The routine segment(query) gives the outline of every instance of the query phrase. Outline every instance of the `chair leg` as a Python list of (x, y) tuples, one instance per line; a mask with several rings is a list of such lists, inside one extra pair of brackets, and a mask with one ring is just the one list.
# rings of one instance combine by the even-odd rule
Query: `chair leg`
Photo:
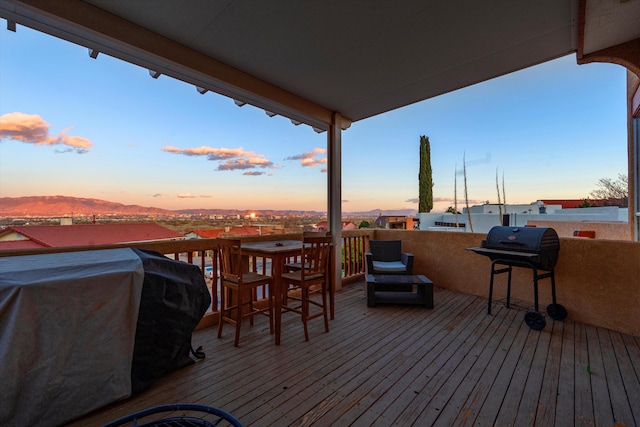
[(324, 320), (325, 328), (325, 332), (329, 332), (329, 327), (327, 299), (327, 290), (326, 285), (324, 282), (322, 285), (322, 307)]
[(223, 324), (225, 322), (224, 317), (225, 319), (225, 313), (228, 309), (227, 310), (228, 304), (228, 296), (228, 292), (227, 290), (223, 288), (221, 292), (221, 303), (219, 320), (218, 327), (218, 338), (221, 338), (222, 334)]
[(218, 327), (218, 338), (221, 338), (222, 334), (223, 325), (224, 321), (224, 314), (223, 316), (224, 311), (222, 310), (225, 310), (221, 307), (220, 311)]
[[(252, 314), (254, 310), (253, 305), (253, 297), (250, 292), (249, 299), (249, 301), (248, 306), (249, 304), (249, 309), (248, 313)], [(254, 324), (254, 322), (253, 315), (250, 315), (249, 318), (250, 325), (253, 326)], [(242, 317), (239, 318), (242, 319)]]
[(242, 315), (243, 317), (242, 310), (243, 306), (242, 301), (242, 293), (238, 291), (238, 298), (236, 324), (236, 328), (234, 346), (237, 347), (239, 346), (240, 332), (242, 321)]
[(301, 290), (302, 302), (302, 318), (304, 331), (305, 341), (309, 340), (308, 328), (309, 306), (309, 291), (308, 287), (304, 286)]
[(270, 334), (274, 334), (274, 305), (273, 296), (270, 287), (269, 292), (269, 296), (268, 301), (269, 307), (268, 305), (269, 314), (269, 318)]

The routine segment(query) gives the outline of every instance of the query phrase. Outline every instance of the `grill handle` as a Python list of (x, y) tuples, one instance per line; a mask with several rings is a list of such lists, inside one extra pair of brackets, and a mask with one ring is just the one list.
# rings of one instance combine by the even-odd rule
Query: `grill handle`
[(519, 242), (515, 241), (505, 240), (498, 240), (498, 243), (508, 245), (513, 245), (524, 246), (524, 243)]

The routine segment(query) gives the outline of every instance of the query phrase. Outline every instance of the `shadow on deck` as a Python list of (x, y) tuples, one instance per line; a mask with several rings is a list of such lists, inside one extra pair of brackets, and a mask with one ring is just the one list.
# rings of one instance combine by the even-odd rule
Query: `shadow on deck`
[(524, 323), (524, 310), (495, 304), (491, 315), (486, 315), (486, 299), (434, 287), (434, 310), (415, 307), (390, 306), (366, 307), (365, 283), (356, 283), (337, 293), (336, 316), (329, 333), (324, 333), (320, 319), (310, 323), (310, 342), (304, 342), (301, 322), (292, 315), (284, 315), (282, 346), (275, 346), (269, 333), (267, 320), (259, 317), (253, 327), (246, 326), (239, 348), (234, 348), (232, 328), (226, 327), (223, 339), (217, 339), (213, 328), (197, 331), (193, 337), (193, 347), (203, 346), (207, 358), (163, 378), (149, 390), (137, 396), (110, 406), (78, 421), (72, 425), (95, 426), (147, 407), (169, 403), (196, 403), (218, 407), (231, 413), (248, 426), (316, 425), (320, 426), (427, 425), (457, 426), (470, 425), (582, 425), (613, 426), (615, 422), (628, 426), (640, 425), (640, 338), (574, 322), (569, 318), (562, 323), (548, 318), (546, 328), (540, 332), (532, 330)]

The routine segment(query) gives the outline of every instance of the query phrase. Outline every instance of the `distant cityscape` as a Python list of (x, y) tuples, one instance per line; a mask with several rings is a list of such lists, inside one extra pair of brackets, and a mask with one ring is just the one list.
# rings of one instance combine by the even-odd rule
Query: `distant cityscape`
[[(294, 232), (327, 220), (327, 212), (292, 210), (250, 210), (228, 209), (188, 209), (174, 210), (123, 204), (96, 199), (80, 198), (65, 196), (30, 196), (16, 198), (0, 197), (0, 228), (13, 225), (47, 225), (125, 222), (157, 222), (167, 227), (184, 233), (199, 228), (219, 228), (243, 226), (260, 224), (273, 226), (278, 225), (287, 232)], [(381, 215), (412, 216), (417, 214), (416, 210), (406, 209), (389, 210), (378, 209), (365, 212), (345, 212), (342, 219), (358, 224), (364, 221), (372, 222)]]
[[(134, 205), (129, 205), (97, 199), (80, 198), (65, 196), (29, 196), (13, 198), (8, 197), (0, 198), (0, 218), (13, 217), (40, 217), (63, 216), (86, 217), (92, 218), (121, 216), (170, 218), (184, 216), (208, 217), (219, 219), (235, 217), (237, 219), (254, 214), (254, 216), (268, 218), (291, 216), (303, 217), (308, 216), (326, 216), (326, 212), (307, 210), (288, 210), (266, 209), (257, 210), (223, 209), (208, 209), (198, 208), (174, 210)], [(344, 214), (355, 216), (403, 215), (409, 216), (417, 213), (417, 209), (376, 209), (364, 212), (349, 212)]]

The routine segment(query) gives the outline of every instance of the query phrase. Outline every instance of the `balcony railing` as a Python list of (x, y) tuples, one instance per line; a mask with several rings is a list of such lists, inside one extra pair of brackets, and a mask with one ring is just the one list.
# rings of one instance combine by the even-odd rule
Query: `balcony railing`
[[(561, 238), (561, 250), (555, 271), (558, 303), (564, 305), (573, 320), (610, 329), (640, 337), (640, 324), (636, 321), (640, 316), (640, 246), (639, 242), (592, 239)], [(343, 232), (341, 254), (342, 282), (352, 282), (362, 278), (365, 268), (363, 260), (369, 239), (402, 239), (403, 251), (415, 254), (414, 273), (427, 275), (437, 286), (483, 297), (487, 297), (490, 263), (486, 258), (477, 255), (465, 249), (478, 245), (485, 235), (478, 233), (463, 233), (432, 231), (368, 229)], [(217, 283), (215, 251), (216, 239), (197, 239), (178, 241), (96, 246), (53, 248), (0, 251), (0, 257), (32, 254), (77, 251), (127, 247), (134, 247), (152, 250), (194, 263), (203, 268), (209, 265), (213, 266), (213, 283)], [(512, 283), (512, 298), (531, 304), (533, 300), (531, 271), (515, 268)], [(301, 234), (244, 237), (243, 241), (294, 239), (303, 239)], [(539, 299), (542, 310), (551, 300), (550, 287), (541, 282)], [(497, 280), (494, 292), (494, 299), (501, 299), (506, 292), (504, 284)], [(202, 326), (216, 321), (216, 316), (207, 315), (203, 321)], [(217, 294), (213, 293), (213, 307), (217, 309)], [(341, 289), (343, 283), (335, 283), (336, 289)], [(260, 266), (256, 258), (254, 265)], [(268, 268), (264, 262), (261, 268)]]
[[(156, 251), (176, 260), (181, 260), (200, 267), (211, 292), (212, 302), (211, 308), (204, 317), (199, 327), (203, 327), (217, 321), (217, 316), (211, 316), (217, 312), (219, 305), (219, 293), (213, 290), (219, 290), (216, 239), (194, 239), (188, 240), (134, 243), (107, 245), (32, 249), (0, 251), (0, 257), (11, 256), (83, 251), (129, 247)], [(367, 243), (370, 232), (364, 231), (352, 231), (342, 237), (343, 244), (342, 253), (342, 278), (356, 280), (364, 275), (364, 249)], [(253, 271), (271, 275), (271, 262), (259, 257), (251, 257), (249, 261), (249, 268)], [(302, 234), (288, 234), (286, 235), (273, 235), (241, 238), (244, 242), (271, 240), (302, 240)], [(254, 295), (256, 302), (263, 300), (266, 293), (263, 288)], [(212, 277), (208, 277), (205, 267), (211, 267)], [(335, 287), (340, 288), (341, 283)], [(298, 261), (294, 259), (290, 261)]]

